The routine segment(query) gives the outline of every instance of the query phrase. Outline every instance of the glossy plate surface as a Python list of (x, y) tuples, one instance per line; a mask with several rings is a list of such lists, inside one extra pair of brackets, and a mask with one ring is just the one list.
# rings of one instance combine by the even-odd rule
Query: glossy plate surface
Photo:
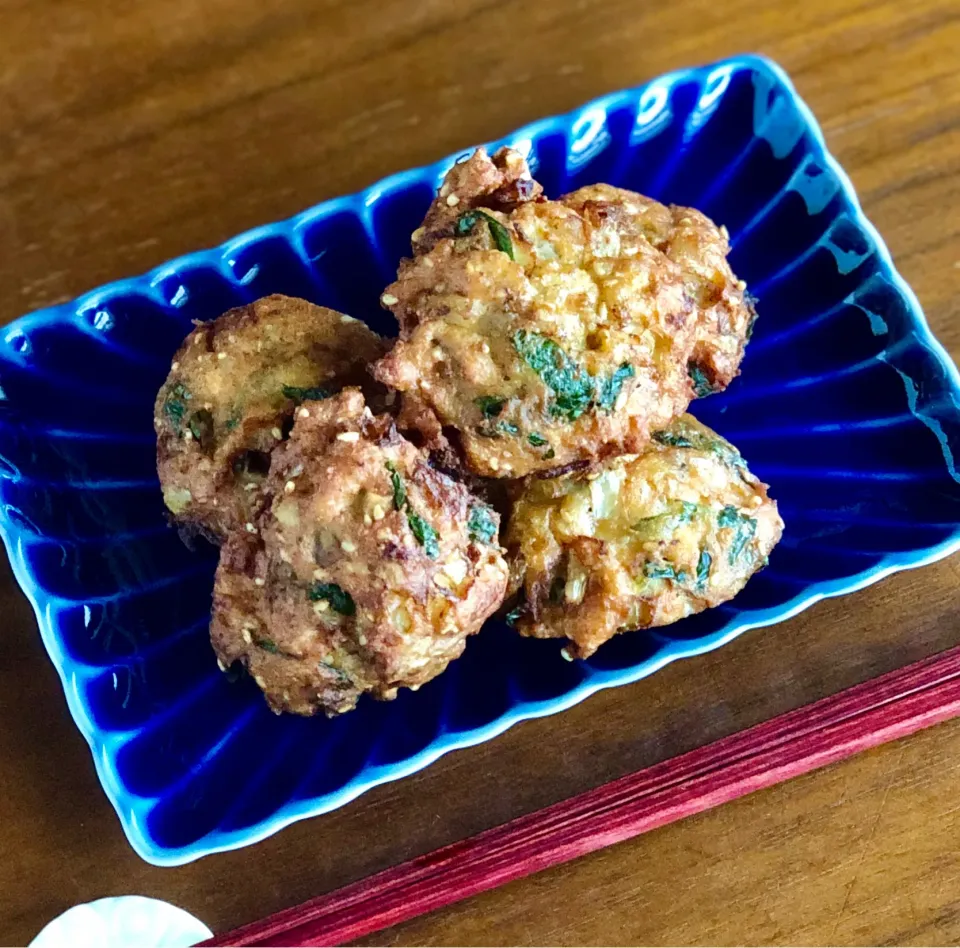
[(101, 781), (135, 850), (153, 864), (172, 865), (259, 840), (292, 821), (336, 808), (374, 785), (415, 772), (448, 750), (489, 739), (519, 720), (559, 712), (599, 689), (642, 678), (672, 660), (713, 650), (747, 629), (774, 624), (822, 598), (856, 590), (894, 571), (924, 564), (960, 548), (960, 375), (927, 327), (918, 303), (898, 274), (810, 114), (778, 67), (757, 57), (745, 57), (672, 74), (521, 129), (501, 142), (522, 149), (551, 197), (595, 181), (608, 181), (666, 201), (697, 206), (731, 231), (733, 265), (759, 299), (760, 318), (739, 378), (726, 393), (695, 403), (694, 413), (737, 445), (780, 503), (787, 529), (767, 568), (732, 603), (654, 633), (621, 635), (586, 662), (567, 663), (556, 643), (527, 640), (492, 622), (440, 679), (387, 705), (369, 701), (337, 721), (278, 718), (268, 712), (251, 681), (229, 682), (218, 670), (206, 636), (215, 553), (204, 546), (190, 552), (166, 524), (154, 467), (153, 398), (190, 323), (272, 292), (299, 295), (362, 317), (380, 332), (393, 334), (392, 319), (377, 303), (451, 158), (386, 179), (361, 193), (322, 204), (298, 215), (6, 326), (0, 349), (0, 526), (17, 578), (35, 608), (43, 640), (61, 676), (72, 715), (91, 746)]

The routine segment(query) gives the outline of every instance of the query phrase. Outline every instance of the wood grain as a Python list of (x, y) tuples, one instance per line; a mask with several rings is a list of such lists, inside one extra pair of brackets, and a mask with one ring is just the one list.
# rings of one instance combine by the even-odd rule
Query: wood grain
[(960, 717), (960, 647), (956, 647), (678, 756), (415, 859), (240, 928), (214, 936), (202, 945), (246, 946), (283, 944), (287, 946), (338, 945), (382, 930), (608, 847), (945, 721)]
[[(1, 0), (0, 18), (0, 322), (333, 196), (660, 72), (751, 49), (773, 56), (791, 72), (946, 347), (960, 355), (960, 14), (953, 2), (699, 2), (443, 0), (292, 0), (274, 5), (245, 0), (87, 0)], [(50, 918), (78, 901), (131, 892), (169, 899), (223, 931), (745, 727), (960, 642), (959, 565), (956, 558), (815, 608), (782, 626), (749, 634), (713, 655), (672, 666), (643, 683), (601, 694), (563, 715), (518, 726), (492, 743), (451, 755), (415, 777), (374, 791), (340, 811), (293, 827), (255, 847), (172, 870), (149, 867), (131, 853), (95, 778), (88, 751), (69, 719), (55, 673), (44, 655), (29, 609), (5, 572), (0, 579), (3, 648), (0, 658), (0, 852), (0, 942), (25, 943)], [(960, 940), (955, 792), (960, 726), (949, 725), (488, 895), (384, 936), (398, 943), (875, 942)]]

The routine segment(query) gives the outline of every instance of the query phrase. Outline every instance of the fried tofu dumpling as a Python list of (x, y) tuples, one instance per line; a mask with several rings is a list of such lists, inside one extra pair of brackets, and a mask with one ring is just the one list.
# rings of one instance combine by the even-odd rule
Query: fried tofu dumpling
[(555, 478), (530, 478), (521, 488), (510, 518), (505, 540), (516, 582), (522, 589), (522, 604), (515, 625), (522, 634), (536, 638), (568, 638), (567, 656), (585, 658), (619, 632), (666, 625), (731, 599), (766, 562), (784, 527), (767, 487), (750, 473), (735, 447), (687, 414), (656, 435), (648, 449), (640, 455), (619, 457), (582, 471)]
[(277, 449), (265, 487), (266, 506), (250, 530), (233, 534), (223, 548), (216, 578), (211, 638), (221, 666), (243, 662), (275, 711), (336, 714), (351, 710), (363, 693), (389, 700), (403, 687), (416, 688), (440, 674), (463, 650), (467, 640), (500, 605), (506, 592), (507, 568), (497, 541), (499, 516), (463, 486), (430, 466), (425, 452), (398, 434), (390, 417), (372, 415), (358, 389), (347, 389), (337, 396), (299, 408), (289, 440)]
[(170, 373), (156, 399), (154, 423), (158, 438), (158, 470), (165, 503), (178, 522), (196, 529), (215, 540), (223, 540), (230, 531), (244, 528), (260, 507), (262, 485), (270, 464), (270, 452), (285, 438), (296, 406), (328, 396), (348, 384), (375, 386), (366, 366), (385, 352), (388, 343), (356, 319), (302, 300), (274, 294), (240, 307), (194, 329), (174, 357)]
[(727, 238), (703, 216), (686, 208), (668, 208), (632, 192), (601, 185), (576, 191), (555, 201), (544, 200), (521, 155), (505, 149), (490, 158), (482, 151), (451, 169), (422, 227), (413, 234), (414, 257), (403, 261), (396, 280), (380, 297), (400, 323), (400, 342), (372, 370), (378, 379), (402, 393), (401, 425), (418, 432), (429, 448), (480, 476), (512, 478), (641, 450), (652, 435), (684, 411), (696, 392), (719, 391), (736, 373), (751, 316), (743, 290), (726, 265)]

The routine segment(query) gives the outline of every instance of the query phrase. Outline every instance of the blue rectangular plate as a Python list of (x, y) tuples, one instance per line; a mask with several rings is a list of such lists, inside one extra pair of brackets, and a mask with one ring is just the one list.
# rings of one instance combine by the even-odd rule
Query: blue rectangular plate
[(29, 315), (6, 327), (0, 351), (0, 527), (19, 583), (34, 606), (45, 645), (60, 674), (71, 712), (91, 747), (100, 778), (134, 849), (151, 864), (172, 865), (260, 840), (291, 822), (339, 807), (370, 787), (416, 771), (451, 749), (487, 740), (522, 719), (556, 713), (603, 688), (643, 678), (672, 660), (713, 650), (747, 629), (778, 623), (822, 598), (856, 590), (894, 571), (928, 563), (960, 547), (960, 377), (859, 206), (847, 177), (829, 155), (813, 118), (778, 67), (758, 57), (745, 57), (674, 73), (522, 129), (500, 142), (522, 150), (551, 197), (600, 180), (701, 209), (731, 231), (733, 266), (759, 298), (760, 319), (739, 378), (727, 393), (696, 403), (697, 416), (735, 442), (780, 503), (788, 528), (769, 565), (734, 602), (656, 632), (621, 635), (588, 661), (567, 663), (555, 643), (524, 639), (491, 622), (442, 677), (388, 705), (367, 701), (337, 721), (273, 716), (250, 681), (229, 682), (218, 670), (207, 637), (214, 552), (186, 549), (165, 520), (154, 468), (153, 398), (189, 325), (273, 291), (305, 297), (363, 318), (380, 332), (395, 333), (378, 301), (451, 158), (388, 178), (361, 193), (330, 202), (51, 309)]

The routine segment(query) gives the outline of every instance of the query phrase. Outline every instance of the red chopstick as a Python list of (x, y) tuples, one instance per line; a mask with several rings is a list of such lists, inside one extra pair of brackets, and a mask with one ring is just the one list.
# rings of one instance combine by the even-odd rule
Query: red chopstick
[(960, 714), (960, 647), (956, 647), (674, 758), (614, 780), (595, 789), (419, 857), (202, 943), (223, 946), (277, 945), (292, 946), (337, 945), (377, 931), (710, 808), (940, 722)]

